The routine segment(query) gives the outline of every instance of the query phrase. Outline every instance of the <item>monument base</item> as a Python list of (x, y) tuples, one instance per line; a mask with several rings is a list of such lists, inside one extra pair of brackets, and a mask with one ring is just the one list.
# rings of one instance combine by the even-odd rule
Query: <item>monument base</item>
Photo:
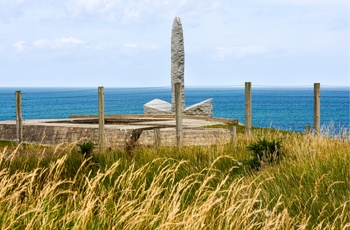
[[(144, 105), (144, 114), (174, 114), (175, 112), (171, 103), (158, 99), (154, 99)], [(199, 116), (212, 117), (212, 99), (210, 99), (200, 102), (188, 107), (183, 108), (183, 113), (187, 115)]]

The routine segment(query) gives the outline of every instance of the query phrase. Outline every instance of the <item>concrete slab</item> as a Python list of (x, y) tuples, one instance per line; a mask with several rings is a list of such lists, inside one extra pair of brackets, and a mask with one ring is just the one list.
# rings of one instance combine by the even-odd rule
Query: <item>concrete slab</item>
[[(176, 141), (175, 126), (176, 124), (174, 116), (156, 115), (147, 116), (145, 115), (109, 115), (105, 117), (105, 135), (106, 145), (110, 147), (124, 146), (130, 139), (134, 130), (141, 130), (142, 133), (137, 144), (144, 145), (153, 145), (155, 138), (155, 129), (159, 129), (162, 145), (174, 145)], [(29, 142), (47, 144), (58, 144), (64, 142), (71, 142), (81, 140), (91, 140), (98, 143), (98, 120), (96, 116), (85, 116), (81, 117), (74, 117), (67, 119), (51, 119), (29, 120), (23, 121), (23, 138), (25, 142)], [(201, 117), (183, 116), (183, 126), (185, 141), (185, 145), (206, 145), (229, 140), (229, 130), (219, 129), (205, 129), (202, 127), (229, 123), (232, 124), (238, 123), (238, 120)], [(0, 121), (0, 139), (5, 140), (16, 140), (16, 121)]]

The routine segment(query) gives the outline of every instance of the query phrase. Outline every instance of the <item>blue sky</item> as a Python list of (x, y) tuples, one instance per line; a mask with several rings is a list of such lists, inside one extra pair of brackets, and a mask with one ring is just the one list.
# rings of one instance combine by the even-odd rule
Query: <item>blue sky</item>
[(349, 86), (349, 0), (343, 0), (210, 0), (76, 0), (0, 0), (0, 87), (139, 87), (170, 86), (170, 42), (172, 22), (175, 16), (180, 16), (183, 25), (185, 45), (185, 86), (219, 86), (242, 85), (249, 80), (254, 85), (281, 86), (304, 86), (319, 82), (323, 85), (340, 86)]

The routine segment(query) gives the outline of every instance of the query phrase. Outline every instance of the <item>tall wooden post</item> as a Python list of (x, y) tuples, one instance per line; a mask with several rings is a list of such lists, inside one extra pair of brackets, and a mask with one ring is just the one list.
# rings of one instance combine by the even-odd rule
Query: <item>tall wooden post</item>
[(251, 82), (245, 82), (245, 124), (245, 132), (247, 136), (251, 136), (252, 128), (252, 101), (251, 86)]
[(98, 87), (98, 110), (99, 128), (99, 151), (102, 152), (104, 151), (104, 142), (105, 128), (104, 109), (104, 87), (100, 87), (102, 86)]
[(175, 105), (176, 123), (176, 132), (177, 144), (178, 148), (182, 146), (183, 135), (182, 114), (182, 106), (183, 108), (182, 101), (182, 92), (181, 83), (175, 83)]
[(320, 133), (320, 83), (314, 83), (314, 130), (317, 135)]
[(23, 140), (23, 134), (22, 117), (22, 95), (21, 91), (16, 91), (16, 127), (17, 139), (20, 144)]

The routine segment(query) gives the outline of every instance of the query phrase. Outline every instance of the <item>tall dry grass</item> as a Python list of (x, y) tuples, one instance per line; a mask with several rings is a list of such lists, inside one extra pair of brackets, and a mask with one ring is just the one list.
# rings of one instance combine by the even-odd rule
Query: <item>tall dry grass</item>
[[(350, 146), (349, 139), (343, 138), (334, 139), (327, 137), (272, 131), (256, 130), (251, 138), (239, 134), (233, 145), (221, 145), (209, 147), (190, 147), (179, 150), (171, 148), (152, 149), (142, 148), (134, 150), (132, 159), (122, 151), (95, 153), (90, 159), (85, 159), (70, 145), (62, 145), (55, 148), (29, 147), (2, 147), (0, 155), (0, 229), (175, 229), (349, 229), (349, 160)], [(250, 156), (246, 146), (253, 142), (258, 138), (265, 138), (269, 140), (282, 139), (285, 159), (275, 165), (265, 165), (258, 172), (248, 167)]]

